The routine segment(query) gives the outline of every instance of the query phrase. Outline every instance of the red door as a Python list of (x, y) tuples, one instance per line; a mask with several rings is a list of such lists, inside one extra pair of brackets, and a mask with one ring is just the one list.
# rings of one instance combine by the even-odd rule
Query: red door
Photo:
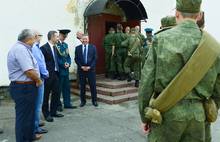
[(98, 24), (92, 24), (90, 28), (90, 32), (88, 32), (92, 34), (91, 35), (89, 38), (90, 38), (90, 43), (96, 46), (98, 58), (98, 61), (96, 65), (96, 74), (100, 74), (105, 73), (105, 54), (102, 53), (105, 53), (104, 49), (102, 47), (102, 38), (103, 40), (102, 33), (102, 25)]

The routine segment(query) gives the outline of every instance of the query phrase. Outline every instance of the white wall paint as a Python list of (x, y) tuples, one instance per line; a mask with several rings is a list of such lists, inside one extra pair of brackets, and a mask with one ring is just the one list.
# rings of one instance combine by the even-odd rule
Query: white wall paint
[[(72, 59), (72, 62), (74, 62), (74, 55), (73, 50), (74, 40), (76, 37), (76, 32), (79, 30), (83, 30), (84, 27), (83, 22), (83, 14), (87, 6), (91, 0), (62, 0), (62, 2), (57, 0), (5, 0), (1, 0), (0, 19), (0, 25), (1, 29), (0, 36), (0, 59), (0, 86), (7, 86), (10, 82), (8, 78), (7, 63), (7, 56), (8, 52), (12, 46), (16, 43), (18, 34), (22, 29), (29, 28), (35, 28), (40, 30), (44, 36), (41, 42), (41, 46), (47, 42), (47, 33), (51, 30), (55, 30), (64, 28), (68, 28), (72, 30), (72, 31), (66, 40), (69, 46)], [(167, 15), (174, 15), (175, 9), (174, 11), (176, 0), (141, 0), (141, 1), (145, 8), (149, 18), (148, 17), (147, 23), (142, 22), (142, 29), (141, 31), (144, 35), (145, 33), (144, 29), (148, 27), (153, 28), (155, 32), (159, 30), (161, 18)], [(218, 6), (220, 5), (220, 1), (216, 0), (209, 1), (207, 0), (203, 0), (202, 6), (202, 10), (205, 11), (205, 15), (206, 25), (205, 30), (209, 31), (219, 42), (220, 40), (219, 29), (217, 25), (220, 21), (218, 14), (220, 13)], [(70, 2), (70, 1), (74, 3), (76, 13), (69, 13), (67, 10), (67, 6)], [(73, 65), (70, 70), (70, 72), (73, 72)], [(79, 20), (78, 24), (74, 23)]]
[[(10, 82), (8, 78), (7, 61), (7, 56), (8, 52), (12, 46), (16, 43), (18, 35), (22, 29), (30, 28), (29, 29), (35, 28), (38, 29), (42, 32), (43, 36), (41, 43), (41, 46), (47, 42), (47, 35), (48, 31), (60, 29), (65, 28), (71, 29), (71, 32), (66, 40), (69, 46), (72, 59), (72, 62), (74, 62), (74, 52), (73, 54), (74, 46), (74, 41), (76, 37), (76, 33), (79, 29), (83, 31), (83, 23), (84, 21), (83, 14), (90, 0), (72, 0), (75, 4), (77, 13), (79, 17), (79, 24), (74, 26), (74, 22), (77, 16), (76, 13), (69, 13), (66, 9), (71, 0), (62, 0), (62, 2), (57, 0), (7, 0), (1, 1), (0, 18), (0, 25), (1, 29), (0, 36), (0, 59), (1, 57), (0, 64), (0, 86), (9, 85)], [(73, 72), (73, 67), (71, 67), (70, 71)]]

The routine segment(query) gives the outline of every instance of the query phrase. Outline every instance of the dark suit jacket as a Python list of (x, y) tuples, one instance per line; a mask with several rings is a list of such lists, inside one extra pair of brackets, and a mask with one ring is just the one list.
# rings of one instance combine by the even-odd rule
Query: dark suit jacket
[(96, 46), (95, 46), (91, 44), (89, 44), (88, 47), (87, 63), (86, 65), (84, 63), (82, 48), (82, 45), (77, 46), (75, 50), (75, 61), (78, 66), (78, 73), (85, 72), (80, 68), (83, 66), (88, 66), (91, 68), (88, 72), (95, 72), (96, 70), (95, 71), (95, 66), (97, 62), (97, 55)]
[[(54, 60), (52, 51), (50, 45), (47, 43), (42, 46), (40, 48), (45, 58), (46, 66), (47, 69), (49, 73), (49, 78), (46, 78), (45, 80), (45, 84), (49, 84), (52, 83), (53, 79), (54, 81), (54, 77), (56, 77), (55, 66), (55, 62)], [(57, 51), (55, 47), (55, 52), (57, 56)], [(56, 59), (57, 61), (58, 64), (58, 59)]]

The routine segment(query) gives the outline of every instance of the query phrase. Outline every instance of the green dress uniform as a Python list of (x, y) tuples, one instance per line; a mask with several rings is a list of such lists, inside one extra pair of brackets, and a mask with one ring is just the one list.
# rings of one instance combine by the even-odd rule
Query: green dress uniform
[[(130, 68), (132, 68), (134, 71), (134, 78), (135, 80), (139, 80), (139, 63), (140, 63), (139, 59), (139, 55), (141, 52), (141, 46), (140, 41), (138, 46), (132, 55), (132, 58), (131, 56), (127, 56), (127, 57), (124, 63), (124, 69), (125, 73), (127, 73), (131, 72)], [(132, 36), (131, 37), (121, 43), (121, 45), (127, 47), (127, 50), (130, 51), (132, 49), (133, 45), (135, 42), (137, 38), (138, 37)]]
[(118, 31), (116, 35), (115, 33), (114, 39), (113, 37), (112, 45), (115, 46), (115, 50), (114, 50), (116, 57), (113, 58), (116, 58), (117, 62), (111, 62), (111, 72), (115, 72), (116, 70), (116, 65), (117, 63), (118, 72), (120, 73), (124, 73), (123, 64), (125, 60), (125, 59), (127, 56), (126, 47), (123, 47), (121, 44), (121, 42), (125, 41), (127, 38), (127, 37), (122, 31)]
[[(64, 68), (65, 64), (65, 62), (69, 63), (71, 66), (71, 59), (69, 53), (68, 45), (64, 42), (63, 41), (63, 46), (59, 40), (57, 45), (58, 51), (58, 59), (59, 69), (60, 79), (59, 77), (60, 83), (60, 98), (61, 96), (61, 91), (63, 95), (64, 108), (67, 108), (73, 106), (70, 103), (71, 100), (70, 95), (70, 91), (69, 74), (69, 68)], [(60, 100), (59, 98), (58, 108), (62, 108), (62, 104)]]
[(105, 68), (106, 72), (110, 72), (111, 63), (112, 51), (112, 42), (113, 38), (115, 35), (115, 34), (111, 32), (103, 38), (102, 46), (105, 50), (105, 61), (106, 65)]
[[(154, 91), (159, 94), (168, 86), (168, 85), (172, 80), (180, 71), (190, 58), (193, 53), (198, 46), (202, 36), (201, 32), (196, 23), (192, 21), (186, 20), (181, 23), (176, 27), (156, 35), (154, 38), (148, 53), (147, 58), (142, 74), (142, 79), (140, 84), (139, 95), (139, 108), (141, 119), (144, 124), (150, 122), (145, 117), (144, 109), (149, 106), (149, 101)], [(209, 70), (206, 74), (191, 92), (185, 96), (182, 100), (169, 110), (162, 114), (163, 118), (163, 122), (161, 124), (151, 123), (151, 131), (148, 137), (148, 142), (152, 142), (157, 141), (161, 142), (180, 141), (205, 141), (205, 120), (206, 118), (202, 102), (196, 102), (193, 100), (202, 100), (207, 97), (211, 97), (216, 103), (217, 108), (219, 108), (220, 104), (220, 55), (218, 55), (217, 59)], [(191, 100), (190, 102), (185, 100)]]

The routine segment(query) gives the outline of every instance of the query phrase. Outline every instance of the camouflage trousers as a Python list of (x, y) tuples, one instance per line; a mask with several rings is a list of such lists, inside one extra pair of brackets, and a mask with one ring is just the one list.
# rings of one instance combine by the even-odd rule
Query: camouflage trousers
[(198, 103), (190, 102), (185, 102), (181, 101), (178, 103), (173, 107), (169, 110), (162, 114), (163, 118), (163, 120), (161, 124), (159, 124), (151, 123), (151, 131), (149, 135), (148, 136), (148, 142), (200, 142), (204, 142), (205, 140), (205, 120), (206, 118), (204, 110), (203, 103), (199, 102)]
[(111, 64), (112, 50), (107, 50), (109, 49), (105, 50), (105, 61), (106, 65), (105, 68), (106, 72), (110, 72)]
[(211, 142), (211, 123), (209, 122), (205, 122), (205, 142)]
[(131, 57), (127, 57), (124, 63), (124, 69), (125, 73), (131, 72), (131, 69), (133, 69), (134, 73), (134, 78), (135, 80), (139, 80), (139, 72), (140, 74), (139, 69), (139, 63), (140, 63), (139, 59), (139, 55), (137, 54), (133, 54), (133, 56)]
[(116, 65), (119, 73), (124, 73), (123, 65), (126, 57), (127, 57), (127, 53), (126, 48), (122, 48), (118, 49), (120, 48), (115, 48), (115, 51), (116, 57), (112, 57), (115, 58), (111, 63), (111, 69), (109, 70), (114, 71), (116, 71)]

